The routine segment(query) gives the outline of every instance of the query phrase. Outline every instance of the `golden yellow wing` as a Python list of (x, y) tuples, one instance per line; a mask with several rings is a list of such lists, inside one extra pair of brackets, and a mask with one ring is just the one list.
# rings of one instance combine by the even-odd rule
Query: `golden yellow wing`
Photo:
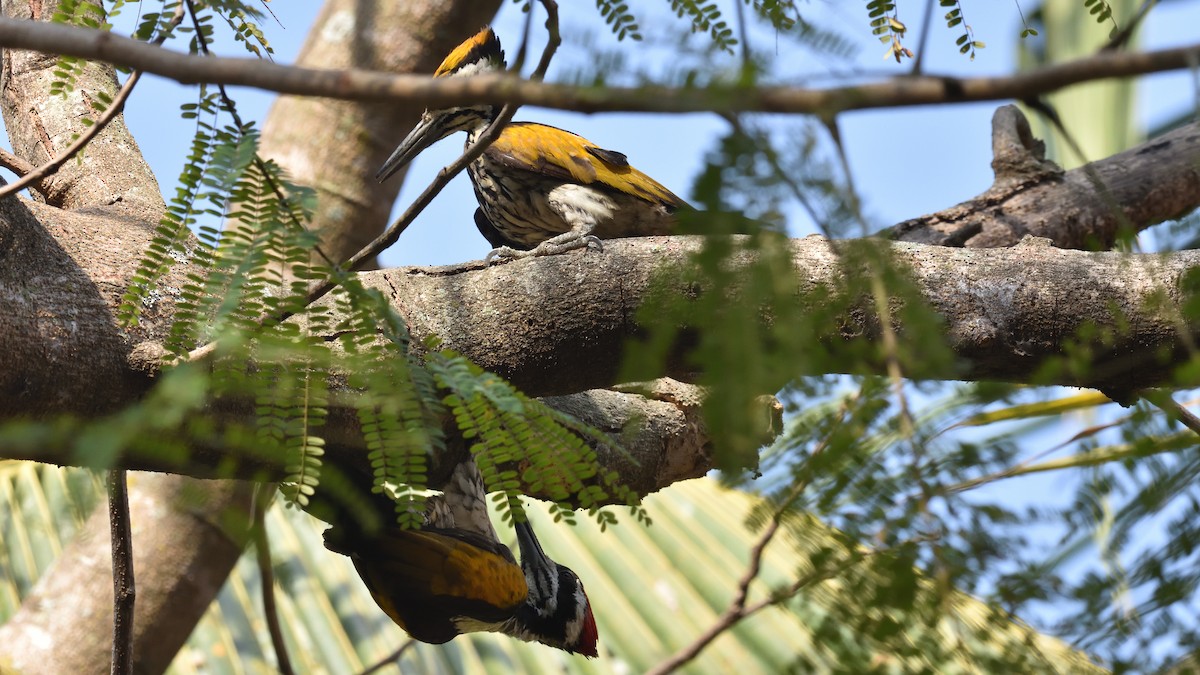
[(417, 639), (435, 643), (445, 642), (458, 634), (451, 621), (455, 617), (468, 617), (485, 623), (506, 620), (526, 598), (528, 591), (523, 573), (507, 550), (481, 548), (462, 538), (425, 530), (395, 530), (354, 547), (350, 557), (377, 603), (394, 621)]
[(653, 203), (658, 203), (674, 208), (685, 207), (686, 203), (661, 184), (631, 166), (622, 153), (601, 148), (581, 136), (551, 126), (527, 122), (514, 122), (505, 127), (499, 138), (484, 153), (488, 160), (506, 167), (539, 173), (554, 179), (586, 185), (601, 185)]

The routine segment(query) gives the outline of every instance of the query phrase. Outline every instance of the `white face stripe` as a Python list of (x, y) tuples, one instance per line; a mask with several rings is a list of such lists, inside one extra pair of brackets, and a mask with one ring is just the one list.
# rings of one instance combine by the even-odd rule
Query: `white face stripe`
[(544, 617), (553, 615), (557, 611), (559, 586), (559, 570), (557, 566), (547, 568), (539, 567), (526, 571), (526, 580), (530, 590), (530, 594), (538, 601), (530, 604), (537, 610), (539, 615)]
[(575, 607), (579, 609), (574, 617), (567, 622), (565, 628), (565, 640), (566, 644), (576, 644), (579, 640), (584, 626), (585, 618), (587, 613), (588, 601), (580, 581), (576, 580), (574, 596), (575, 602)]

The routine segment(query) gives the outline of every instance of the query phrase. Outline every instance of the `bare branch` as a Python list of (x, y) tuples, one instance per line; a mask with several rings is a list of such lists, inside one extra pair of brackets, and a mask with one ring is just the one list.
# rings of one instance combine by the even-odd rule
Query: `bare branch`
[(1178, 421), (1196, 434), (1200, 435), (1200, 418), (1178, 402), (1166, 391), (1142, 392), (1142, 397), (1161, 411), (1170, 419)]
[[(750, 586), (760, 573), (764, 553), (778, 531), (783, 519), (809, 484), (812, 473), (805, 472), (795, 483), (773, 511), (771, 519), (750, 551), (750, 560), (740, 580), (733, 599), (714, 625), (705, 631), (688, 645), (650, 671), (654, 675), (661, 675), (675, 671), (698, 656), (700, 652), (725, 632), (750, 615), (763, 607), (760, 602), (748, 610), (747, 605)], [(857, 398), (843, 402), (838, 412), (836, 423), (839, 427)], [(827, 448), (830, 435), (826, 435), (814, 450), (810, 462)], [(806, 585), (799, 579), (789, 592), (788, 598), (798, 592)]]
[(75, 56), (139, 69), (189, 84), (201, 82), (248, 86), (284, 93), (354, 100), (389, 100), (439, 108), (488, 101), (590, 112), (638, 111), (645, 112), (782, 112), (824, 114), (873, 108), (1030, 98), (1075, 84), (1107, 78), (1123, 78), (1191, 67), (1200, 53), (1200, 44), (1140, 53), (1110, 51), (1005, 77), (961, 78), (933, 75), (897, 78), (881, 82), (823, 89), (721, 86), (703, 90), (656, 87), (604, 89), (547, 84), (503, 76), (433, 79), (415, 75), (389, 75), (352, 70), (323, 70), (289, 67), (255, 59), (207, 58), (162, 50), (107, 32), (5, 18), (0, 20), (0, 46)]
[(407, 640), (398, 648), (393, 652), (362, 671), (359, 675), (371, 675), (391, 664), (398, 662), (405, 652), (416, 644), (416, 641), (411, 638)]
[(1196, 209), (1200, 186), (1200, 123), (1186, 125), (1118, 154), (1066, 172), (1045, 159), (1040, 142), (1032, 137), (1027, 121), (1014, 105), (999, 107), (992, 121), (995, 182), (987, 191), (960, 204), (926, 216), (904, 221), (888, 229), (887, 236), (897, 240), (952, 246), (990, 247), (1014, 245), (1027, 235), (1049, 238), (1060, 248), (1111, 247), (1121, 232), (1141, 231), (1157, 223), (1180, 217)]
[(16, 181), (0, 188), (0, 199), (16, 193), (54, 174), (64, 164), (75, 156), (87, 145), (118, 115), (123, 111), (125, 102), (140, 79), (141, 73), (135, 70), (128, 78), (111, 104), (98, 119), (65, 150), (51, 160), (31, 170)]
[(36, 169), (32, 164), (4, 149), (0, 148), (0, 166), (10, 170), (19, 176), (23, 176), (28, 174)]
[(108, 471), (107, 482), (112, 558), (112, 579), (114, 591), (113, 640), (112, 644), (111, 675), (129, 675), (133, 672), (134, 654), (134, 615), (136, 594), (128, 493), (126, 482), (126, 471), (119, 469)]
[(293, 675), (294, 671), (292, 667), (284, 639), (275, 600), (275, 579), (270, 550), (269, 538), (266, 526), (266, 513), (271, 503), (275, 484), (260, 483), (255, 490), (252, 533), (260, 579), (264, 616), (275, 653), (279, 672), (283, 675)]

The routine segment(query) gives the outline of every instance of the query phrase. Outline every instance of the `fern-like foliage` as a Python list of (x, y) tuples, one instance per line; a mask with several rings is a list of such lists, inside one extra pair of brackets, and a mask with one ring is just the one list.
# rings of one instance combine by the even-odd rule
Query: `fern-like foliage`
[(963, 16), (960, 0), (939, 0), (941, 6), (950, 10), (944, 15), (948, 28), (954, 29), (961, 26), (963, 31), (955, 40), (961, 54), (968, 55), (974, 61), (976, 49), (981, 49), (986, 46), (984, 42), (975, 39), (974, 32), (970, 24), (966, 23)]
[[(94, 0), (61, 0), (52, 17), (52, 22), (107, 31), (112, 26), (107, 23), (105, 11), (102, 5)], [(86, 62), (76, 57), (60, 56), (53, 71), (53, 78), (49, 88), (51, 94), (65, 97), (73, 91)]]
[[(133, 276), (118, 313), (119, 320), (126, 325), (135, 324), (143, 308), (156, 302), (158, 293), (157, 284), (176, 262), (186, 261), (194, 254), (190, 246), (191, 228), (196, 227), (201, 189), (215, 145), (218, 141), (214, 126), (218, 98), (215, 93), (206, 93), (205, 87), (201, 87), (198, 103), (184, 105), (182, 112), (184, 119), (196, 119), (196, 127), (190, 149), (178, 181), (175, 195), (168, 200), (166, 211), (160, 220), (150, 245)], [(194, 253), (201, 256), (197, 261), (199, 267), (206, 267), (209, 260), (208, 249), (202, 249)]]
[(912, 52), (903, 45), (902, 41), (908, 28), (899, 20), (895, 3), (890, 0), (870, 0), (867, 4), (868, 13), (872, 34), (876, 36), (880, 41), (888, 46), (885, 58), (890, 57), (895, 59), (898, 64), (904, 58), (909, 58), (913, 56)]
[(776, 30), (783, 31), (789, 30), (802, 20), (794, 0), (750, 0), (750, 4), (756, 13), (768, 21)]
[(639, 519), (646, 519), (635, 494), (622, 484), (614, 472), (599, 472), (595, 451), (591, 444), (619, 447), (610, 437), (525, 395), (503, 379), (478, 367), (455, 352), (444, 350), (430, 355), (428, 366), (439, 388), (448, 392), (444, 400), (464, 438), (470, 442), (470, 450), (489, 491), (497, 491), (498, 509), (504, 519), (524, 518), (518, 498), (521, 484), (526, 483), (531, 491), (547, 495), (556, 505), (555, 518), (573, 520), (573, 510), (564, 504), (569, 500), (597, 515), (602, 526), (612, 518), (611, 514), (600, 515), (599, 508), (611, 498), (631, 506)]
[(1084, 6), (1095, 19), (1097, 23), (1111, 22), (1113, 26), (1113, 32), (1116, 32), (1119, 28), (1115, 18), (1112, 6), (1105, 0), (1084, 0)]
[(689, 19), (695, 31), (708, 33), (715, 47), (725, 51), (732, 52), (738, 41), (734, 34), (733, 30), (723, 18), (719, 8), (715, 2), (706, 2), (702, 0), (669, 0), (671, 9), (675, 12), (678, 17)]
[[(94, 461), (103, 466), (122, 452), (164, 450), (163, 463), (186, 462), (186, 448), (218, 446), (231, 454), (231, 461), (287, 467), (281, 490), (290, 505), (307, 506), (326, 477), (324, 425), (330, 409), (330, 379), (339, 379), (338, 404), (357, 415), (371, 468), (370, 489), (395, 501), (395, 520), (403, 527), (421, 526), (429, 461), (445, 449), (444, 426), (449, 417), (472, 442), (471, 450), (490, 490), (499, 492), (507, 518), (521, 517), (518, 497), (526, 484), (555, 500), (558, 517), (569, 520), (575, 515), (570, 503), (589, 509), (603, 525), (613, 518), (598, 507), (613, 500), (635, 504), (639, 499), (612, 474), (599, 471), (593, 446), (615, 447), (614, 440), (520, 393), (501, 378), (484, 372), (457, 355), (413, 348), (406, 325), (384, 296), (328, 262), (319, 265), (318, 238), (308, 225), (315, 205), (313, 191), (291, 182), (278, 166), (258, 155), (259, 133), (252, 123), (242, 123), (225, 91), (202, 85), (195, 101), (183, 106), (182, 117), (195, 121), (192, 143), (178, 183), (117, 312), (123, 325), (132, 327), (168, 297), (174, 304), (173, 322), (163, 342), (167, 355), (160, 387), (187, 387), (186, 396), (176, 391), (177, 403), (154, 410), (138, 405), (120, 419), (94, 428), (69, 424), (63, 430), (92, 439)], [(222, 21), (253, 54), (269, 57), (271, 48), (257, 23), (260, 13), (237, 0), (222, 0), (189, 7), (189, 50), (203, 54)], [(100, 0), (64, 0), (58, 19), (107, 30)], [(158, 10), (139, 15), (134, 37), (146, 40), (160, 35), (177, 18), (178, 0), (167, 0)], [(598, 3), (621, 37), (641, 38), (626, 3)], [(248, 423), (231, 421), (211, 412), (223, 401), (253, 402), (255, 416)], [(64, 59), (55, 80), (60, 95), (70, 94), (84, 63)], [(311, 306), (307, 298), (310, 284), (332, 278), (338, 285), (326, 300)], [(339, 490), (358, 483), (352, 472), (336, 473)], [(194, 351), (203, 346), (215, 347), (202, 363), (191, 363)], [(103, 111), (111, 102), (108, 97), (96, 94), (94, 108)], [(113, 0), (111, 13), (129, 9), (128, 0)], [(714, 17), (709, 8), (695, 5), (698, 16)], [(139, 441), (152, 426), (155, 444)], [(355, 501), (353, 496), (339, 495), (344, 504)], [(180, 281), (165, 285), (172, 274)]]
[(360, 391), (356, 409), (367, 445), (374, 478), (374, 491), (386, 494), (395, 501), (398, 521), (402, 527), (415, 527), (421, 524), (429, 455), (445, 449), (441, 425), (442, 409), (430, 374), (413, 355), (406, 325), (379, 292), (362, 288), (355, 279), (347, 278), (342, 285), (345, 291), (339, 299), (339, 308), (347, 317), (339, 326), (339, 342), (351, 359), (349, 384)]
[(638, 41), (643, 39), (636, 19), (625, 0), (596, 0), (596, 6), (605, 22), (620, 41), (627, 39)]
[(237, 2), (210, 2), (209, 5), (232, 30), (236, 41), (242, 43), (246, 50), (260, 58), (269, 58), (274, 52), (265, 34), (256, 20), (262, 17), (261, 12), (252, 6)]

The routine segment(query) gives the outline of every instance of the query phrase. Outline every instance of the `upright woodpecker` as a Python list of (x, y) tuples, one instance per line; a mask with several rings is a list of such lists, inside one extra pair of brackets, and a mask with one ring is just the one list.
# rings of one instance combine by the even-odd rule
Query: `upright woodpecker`
[[(509, 123), (497, 139), (467, 168), (480, 206), (474, 214), (478, 229), (495, 249), (488, 256), (489, 260), (496, 256), (517, 258), (534, 255), (549, 255), (584, 247), (598, 239), (671, 234), (676, 221), (674, 213), (688, 204), (660, 184), (628, 164), (625, 154), (599, 147), (578, 135), (550, 126), (528, 122)], [(379, 180), (386, 179), (435, 142), (457, 131), (467, 131), (467, 148), (474, 144), (500, 111), (497, 106), (482, 104), (425, 112), (421, 121), (403, 140), (376, 175)], [(433, 77), (458, 77), (505, 70), (505, 63), (500, 41), (490, 28), (485, 28), (450, 52)]]
[(349, 557), (380, 608), (414, 639), (435, 644), (444, 643), (463, 633), (481, 631), (499, 632), (525, 641), (540, 642), (569, 652), (591, 657), (597, 656), (597, 627), (580, 579), (572, 570), (546, 557), (529, 523), (515, 524), (521, 559), (519, 567), (509, 548), (500, 542), (488, 516), (484, 484), (475, 463), (470, 458), (456, 467), (442, 495), (428, 498), (423, 527), (405, 530), (393, 525), (373, 534), (360, 533), (356, 528), (335, 526), (325, 533), (326, 548)]

